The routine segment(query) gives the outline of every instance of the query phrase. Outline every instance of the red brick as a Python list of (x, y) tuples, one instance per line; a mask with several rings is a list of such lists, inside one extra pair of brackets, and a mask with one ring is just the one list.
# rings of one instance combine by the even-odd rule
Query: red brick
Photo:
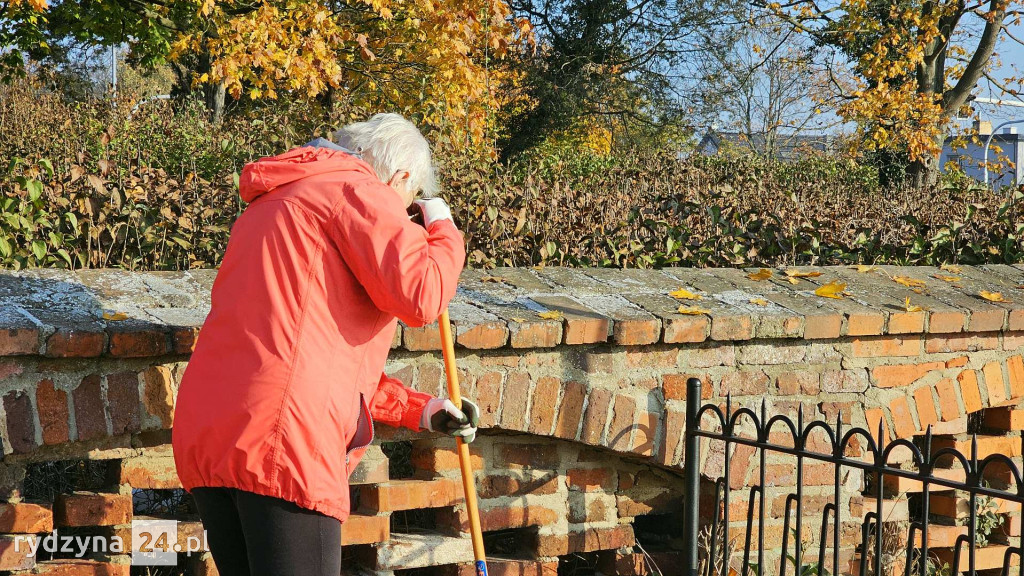
[(973, 332), (998, 332), (1004, 330), (1006, 319), (1006, 311), (1002, 309), (992, 309), (985, 311), (973, 311), (970, 317), (969, 324), (966, 331)]
[(402, 326), (403, 344), (406, 349), (412, 351), (432, 351), (441, 349), (441, 345), (440, 334), (438, 324), (435, 322), (432, 324), (420, 327), (416, 327)]
[(84, 377), (81, 383), (72, 391), (78, 440), (88, 440), (100, 438), (107, 435), (107, 427), (101, 387), (101, 381), (98, 375), (93, 374)]
[(501, 505), (481, 511), (480, 516), (481, 527), (483, 531), (490, 531), (533, 526), (542, 526), (554, 524), (559, 520), (559, 514), (546, 507), (534, 505), (524, 505), (520, 503), (513, 506)]
[(806, 316), (803, 337), (806, 339), (835, 339), (840, 337), (842, 328), (843, 316), (839, 314), (820, 314)]
[(679, 318), (668, 318), (664, 319), (664, 328), (663, 341), (666, 343), (696, 343), (703, 342), (707, 339), (709, 332), (710, 320), (705, 316), (688, 316)]
[[(1020, 437), (986, 435), (977, 435), (978, 461), (995, 454), (1000, 454), (1012, 458), (1020, 456), (1022, 451)], [(933, 453), (943, 448), (952, 448), (969, 457), (972, 451), (972, 438), (966, 435), (961, 435), (956, 437), (937, 437), (933, 439), (932, 447)], [(999, 502), (1010, 504), (1009, 500)]]
[(952, 368), (963, 367), (967, 365), (969, 358), (966, 356), (962, 356), (950, 359), (945, 361), (945, 368)]
[[(523, 560), (500, 558), (486, 558), (488, 576), (557, 576), (559, 562), (555, 560), (548, 561), (532, 560)], [(478, 576), (474, 564), (462, 564), (458, 565), (450, 565), (438, 568), (443, 571), (437, 573), (443, 576)]]
[(559, 438), (570, 440), (576, 439), (583, 410), (583, 406), (586, 395), (586, 388), (583, 383), (576, 381), (569, 381), (565, 383), (563, 398), (558, 413), (554, 435)]
[(777, 383), (780, 393), (784, 395), (796, 395), (800, 394), (811, 395), (817, 395), (820, 390), (819, 375), (811, 372), (801, 371), (796, 372), (788, 372), (780, 374), (777, 379)]
[(654, 446), (653, 446), (658, 424), (658, 415), (654, 412), (647, 410), (641, 409), (638, 413), (636, 428), (631, 449), (631, 452), (645, 456), (652, 456)]
[(617, 320), (613, 322), (613, 338), (615, 342), (621, 345), (645, 345), (655, 343), (659, 341), (661, 334), (661, 322), (657, 319), (652, 317), (648, 319), (629, 319)]
[(147, 413), (158, 418), (162, 429), (170, 429), (173, 424), (175, 395), (173, 378), (169, 369), (165, 366), (158, 365), (149, 367), (142, 372), (143, 392), (142, 401)]
[(632, 547), (635, 543), (634, 533), (631, 525), (626, 524), (610, 528), (589, 528), (580, 532), (569, 532), (569, 552), (591, 552), (597, 550), (609, 550), (627, 547)]
[(527, 422), (526, 422), (530, 391), (530, 375), (520, 372), (514, 372), (507, 375), (503, 393), (500, 427), (507, 430), (526, 431)]
[(938, 382), (935, 387), (937, 395), (941, 418), (943, 422), (953, 421), (959, 419), (962, 415), (957, 397), (957, 387), (951, 379), (943, 379)]
[(762, 371), (758, 370), (741, 370), (728, 371), (722, 377), (720, 384), (720, 392), (723, 396), (727, 395), (738, 396), (757, 396), (766, 394), (768, 390), (769, 380), (768, 376)]
[(657, 460), (660, 464), (668, 466), (675, 464), (675, 453), (681, 439), (685, 426), (685, 411), (667, 407), (665, 410), (663, 432), (659, 446)]
[(913, 394), (922, 431), (930, 425), (933, 425), (938, 422), (938, 417), (935, 408), (935, 406), (930, 387), (924, 386), (917, 389)]
[(687, 392), (687, 381), (691, 378), (695, 377), (701, 380), (702, 384), (701, 395), (701, 399), (710, 399), (713, 395), (713, 391), (711, 379), (707, 374), (665, 374), (662, 378), (662, 389), (665, 400), (685, 400)]
[(189, 569), (192, 571), (185, 573), (194, 576), (220, 576), (212, 556), (208, 551), (201, 554), (192, 554), (189, 560)]
[(984, 415), (984, 425), (989, 428), (992, 428), (1004, 431), (1019, 431), (1024, 430), (1024, 410), (1006, 407), (985, 410)]
[(1006, 387), (1003, 379), (1002, 368), (999, 362), (989, 362), (984, 367), (982, 371), (988, 395), (988, 407), (994, 407), (1006, 403)]
[(756, 448), (746, 445), (738, 444), (734, 446), (730, 461), (729, 480), (730, 488), (738, 490), (744, 486), (748, 472), (752, 465), (752, 459), (756, 453)]
[(172, 333), (172, 352), (179, 355), (190, 354), (194, 351), (195, 346), (198, 339), (200, 327), (176, 327)]
[(63, 443), (69, 441), (69, 412), (66, 392), (55, 388), (53, 382), (47, 379), (39, 382), (36, 392), (36, 402), (42, 434), (43, 443), (49, 445)]
[(545, 435), (551, 435), (561, 386), (561, 380), (551, 377), (542, 377), (538, 379), (533, 394), (529, 430), (532, 434)]
[(712, 318), (711, 333), (711, 339), (721, 341), (733, 341), (748, 340), (753, 338), (753, 324), (750, 316), (730, 316), (716, 315)]
[(49, 576), (129, 576), (129, 563), (121, 564), (81, 559), (62, 559), (39, 562), (34, 573)]
[(510, 322), (510, 345), (514, 348), (520, 349), (525, 348), (548, 348), (556, 346), (561, 343), (562, 333), (562, 326), (560, 322), (545, 321), (541, 322), (519, 323)]
[(175, 464), (171, 456), (140, 456), (142, 457), (125, 458), (120, 461), (119, 484), (127, 484), (136, 489), (180, 489), (181, 485), (176, 470)]
[(446, 377), (441, 364), (434, 362), (419, 365), (415, 389), (434, 396), (439, 396), (443, 395), (447, 382)]
[[(471, 349), (494, 349), (503, 347), (508, 340), (509, 331), (506, 325), (502, 322), (498, 321), (482, 323), (474, 326), (465, 331), (457, 330), (456, 342), (461, 346)], [(455, 328), (459, 328), (458, 323)]]
[(890, 410), (893, 420), (894, 430), (897, 438), (909, 438), (913, 436), (917, 430), (911, 413), (908, 401), (906, 396), (898, 396), (889, 403)]
[(566, 345), (573, 345), (595, 343), (608, 341), (609, 324), (610, 320), (606, 318), (577, 316), (565, 316), (563, 341)]
[(32, 568), (36, 565), (35, 556), (30, 556), (32, 544), (27, 536), (21, 535), (0, 535), (0, 572), (27, 570)]
[(967, 317), (962, 311), (947, 310), (945, 311), (933, 311), (929, 313), (928, 328), (928, 333), (955, 333), (962, 332), (966, 326)]
[(47, 339), (46, 348), (46, 356), (53, 357), (92, 357), (99, 356), (103, 353), (106, 342), (106, 335), (102, 332), (78, 330), (59, 329)]
[(1010, 397), (1015, 400), (1024, 397), (1024, 359), (1019, 355), (1008, 357), (1007, 362), (1008, 381), (1010, 390)]
[(926, 339), (925, 348), (927, 353), (947, 353), (982, 350), (993, 350), (998, 349), (999, 345), (998, 333), (964, 333), (962, 334), (952, 334), (941, 337), (930, 336)]
[(36, 448), (36, 439), (35, 422), (30, 397), (25, 392), (11, 391), (3, 395), (3, 404), (7, 417), (7, 437), (15, 453), (25, 453), (30, 452)]
[(383, 512), (451, 506), (463, 500), (463, 491), (460, 479), (439, 478), (432, 480), (394, 480), (380, 484), (359, 486), (360, 504), (363, 509), (375, 512)]
[(597, 445), (601, 443), (605, 427), (611, 407), (613, 393), (606, 389), (595, 388), (590, 390), (589, 399), (580, 439), (584, 444)]
[(116, 357), (155, 357), (165, 355), (170, 351), (168, 333), (150, 330), (134, 330), (132, 331), (112, 331), (109, 335), (109, 355)]
[(909, 385), (933, 371), (946, 368), (943, 362), (927, 362), (929, 363), (913, 364), (886, 365), (875, 367), (872, 371), (872, 375), (880, 388), (900, 387)]
[(630, 445), (630, 440), (635, 424), (636, 401), (631, 396), (621, 395), (616, 395), (612, 422), (608, 432), (607, 444), (609, 448), (619, 451), (627, 451)]
[(841, 416), (843, 424), (852, 424), (852, 415), (859, 405), (852, 402), (823, 402), (818, 405), (819, 411), (831, 425)]
[(981, 398), (977, 375), (974, 370), (965, 370), (959, 374), (957, 378), (966, 411), (969, 414), (976, 412), (984, 408)]
[(862, 313), (850, 312), (847, 317), (847, 336), (873, 336), (882, 334), (885, 326), (885, 318), (882, 314)]
[(0, 330), (0, 356), (36, 355), (39, 351), (39, 333), (37, 328), (9, 328)]
[(98, 526), (108, 526), (131, 523), (132, 517), (132, 494), (118, 494), (79, 492), (71, 494), (62, 494), (58, 495), (54, 504), (54, 523), (58, 526), (65, 527)]
[(527, 444), (501, 444), (498, 450), (500, 454), (500, 461), (503, 468), (535, 468), (548, 469), (557, 468), (561, 460), (558, 450), (553, 447), (540, 445), (535, 443)]
[(133, 372), (123, 372), (107, 375), (107, 402), (113, 435), (125, 433), (136, 432), (140, 430), (139, 406), (140, 402), (139, 391), (139, 379), (137, 374)]
[(390, 537), (390, 515), (373, 515), (351, 514), (344, 524), (342, 531), (341, 546), (371, 544), (386, 542)]
[[(413, 445), (410, 457), (410, 462), (415, 469), (434, 475), (460, 471), (459, 455), (453, 441), (447, 446), (441, 446), (432, 441), (416, 441)], [(483, 459), (478, 446), (474, 443), (470, 448), (470, 462), (473, 470), (482, 470), (484, 466)]]
[(883, 437), (882, 440), (887, 444), (890, 438), (888, 428), (886, 424), (883, 410), (879, 408), (865, 409), (866, 429), (875, 440), (878, 445), (878, 440), (877, 436), (880, 424), (881, 425)]
[(502, 383), (502, 374), (499, 372), (486, 372), (477, 379), (476, 394), (476, 399), (481, 412), (480, 417), (480, 427), (485, 428), (494, 427), (498, 422)]
[(889, 334), (915, 334), (924, 332), (926, 316), (925, 312), (917, 312), (895, 311), (890, 313), (887, 329)]
[(518, 496), (526, 494), (537, 496), (555, 493), (561, 484), (561, 478), (555, 473), (551, 472), (537, 478), (531, 477), (520, 478), (506, 475), (493, 475), (484, 477), (481, 481), (479, 487), (479, 496), (484, 499), (497, 498), (503, 496)]
[(615, 490), (616, 474), (612, 468), (600, 468), (588, 469), (580, 468), (570, 469), (566, 473), (567, 482), (570, 490), (589, 492), (599, 492), (597, 491), (610, 492)]
[(53, 517), (51, 509), (47, 506), (24, 502), (18, 503), (0, 502), (0, 533), (25, 534), (46, 533), (53, 531)]
[(921, 352), (921, 337), (903, 337), (883, 336), (876, 337), (855, 338), (852, 343), (852, 352), (854, 357), (907, 357), (918, 356)]

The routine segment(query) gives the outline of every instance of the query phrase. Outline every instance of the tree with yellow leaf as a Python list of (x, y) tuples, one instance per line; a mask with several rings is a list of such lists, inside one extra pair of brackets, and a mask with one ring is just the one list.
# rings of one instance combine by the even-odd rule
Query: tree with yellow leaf
[[(183, 65), (189, 76), (181, 79), (194, 87), (207, 87), (208, 102), (215, 111), (226, 93), (236, 98), (318, 97), (332, 90), (356, 107), (401, 112), (462, 145), (480, 145), (502, 86), (500, 79), (490, 75), (491, 66), (528, 35), (528, 24), (513, 17), (504, 0), (482, 0), (468, 4), (459, 0), (264, 0), (260, 2), (233, 0), (196, 0), (142, 3), (131, 0), (65, 1), (50, 5), (44, 0), (20, 1), (0, 5), (0, 45), (24, 48), (30, 57), (45, 54), (50, 39), (72, 35), (110, 44), (127, 43), (138, 59), (151, 63), (168, 59)], [(7, 57), (8, 72), (25, 64)]]
[(811, 0), (790, 0), (783, 3), (757, 0), (759, 4), (797, 29), (811, 36), (819, 45), (835, 47), (850, 60), (850, 77), (834, 76), (833, 86), (845, 100), (837, 112), (860, 126), (868, 148), (897, 153), (905, 158), (908, 178), (915, 186), (932, 185), (937, 181), (939, 154), (953, 118), (963, 113), (980, 81), (984, 80), (1012, 95), (1020, 79), (997, 79), (991, 73), (993, 57), (1001, 41), (1018, 41), (1005, 29), (1008, 23), (1019, 22), (1020, 0), (837, 0), (826, 4)]

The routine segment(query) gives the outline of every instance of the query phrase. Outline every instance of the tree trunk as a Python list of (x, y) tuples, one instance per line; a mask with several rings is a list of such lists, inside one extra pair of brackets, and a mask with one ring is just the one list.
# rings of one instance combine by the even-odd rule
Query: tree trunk
[(939, 155), (928, 156), (912, 162), (907, 166), (907, 182), (915, 188), (926, 188), (935, 186), (938, 181), (939, 171)]
[(226, 93), (226, 84), (222, 81), (214, 85), (208, 85), (204, 86), (204, 92), (207, 109), (210, 111), (212, 121), (215, 125), (220, 124), (223, 118)]

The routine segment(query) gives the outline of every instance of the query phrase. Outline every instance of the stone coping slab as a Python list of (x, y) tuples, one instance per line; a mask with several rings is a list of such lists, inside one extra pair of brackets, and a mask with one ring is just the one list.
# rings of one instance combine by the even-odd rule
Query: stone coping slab
[[(458, 345), (467, 349), (533, 348), (604, 343), (626, 345), (789, 338), (814, 340), (893, 334), (1024, 331), (1024, 265), (985, 265), (952, 271), (931, 267), (878, 266), (862, 272), (855, 267), (799, 267), (799, 272), (821, 275), (789, 279), (784, 269), (775, 269), (767, 280), (749, 277), (758, 269), (576, 269), (559, 267), (475, 269), (465, 270), (450, 310)], [(37, 355), (53, 357), (146, 357), (189, 354), (210, 307), (210, 291), (217, 272), (209, 269), (174, 272), (134, 272), (112, 269), (70, 271), (44, 269), (0, 272), (0, 356)], [(439, 349), (435, 325), (424, 327), (400, 326), (392, 347), (415, 351)], [(813, 291), (834, 280), (847, 284), (842, 299), (823, 298)], [(671, 293), (684, 288), (700, 298), (691, 300), (675, 298)], [(1004, 301), (985, 300), (981, 292), (1000, 292)], [(679, 306), (701, 309), (695, 314), (680, 314)]]

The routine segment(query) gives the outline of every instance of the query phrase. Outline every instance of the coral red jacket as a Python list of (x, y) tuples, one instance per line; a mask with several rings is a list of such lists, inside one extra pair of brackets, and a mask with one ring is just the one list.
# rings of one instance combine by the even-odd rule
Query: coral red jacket
[(416, 327), (435, 321), (454, 294), (465, 257), (463, 239), (451, 220), (435, 222), (427, 229), (409, 221), (399, 195), (379, 180), (366, 162), (329, 148), (303, 147), (244, 166), (239, 193), (250, 204), (234, 225), (225, 256), (212, 290), (212, 305), (179, 388), (173, 432), (176, 469), (184, 487), (231, 487), (288, 500), (344, 521), (349, 513), (348, 477), (373, 437), (371, 420), (418, 430), (423, 407), (430, 397), (381, 374), (399, 320)]

